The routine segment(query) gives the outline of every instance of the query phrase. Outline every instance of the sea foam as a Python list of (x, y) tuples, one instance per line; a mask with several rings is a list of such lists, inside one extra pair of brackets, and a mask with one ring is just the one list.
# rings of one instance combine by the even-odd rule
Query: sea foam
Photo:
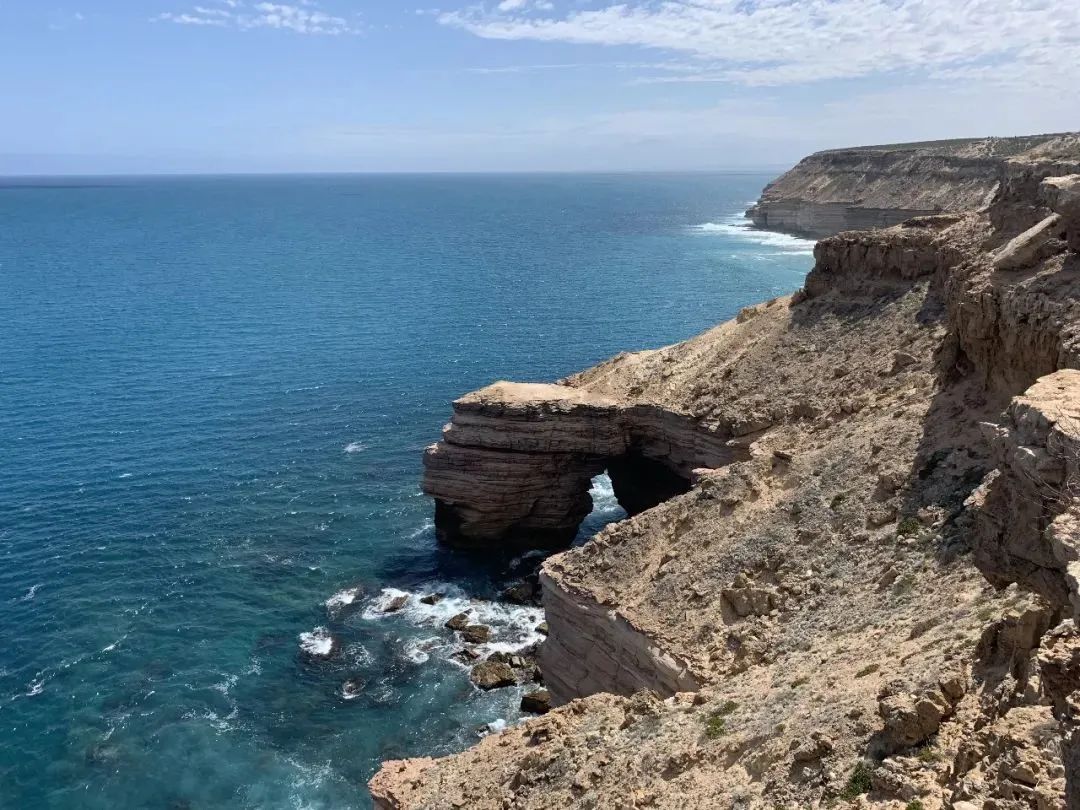
[(693, 227), (692, 231), (703, 234), (715, 234), (733, 237), (756, 244), (776, 249), (786, 254), (812, 255), (815, 241), (786, 234), (761, 230), (754, 227), (751, 222), (741, 215), (736, 215), (723, 222), (707, 222)]
[(334, 640), (328, 629), (320, 626), (309, 632), (299, 634), (299, 646), (304, 653), (313, 657), (324, 658), (330, 656), (334, 648)]

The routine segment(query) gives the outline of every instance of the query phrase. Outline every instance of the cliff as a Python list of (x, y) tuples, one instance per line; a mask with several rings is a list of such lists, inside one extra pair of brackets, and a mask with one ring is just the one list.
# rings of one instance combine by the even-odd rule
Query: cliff
[(552, 386), (496, 384), (459, 400), (442, 442), (428, 450), (425, 489), (436, 498), (443, 538), (473, 545), (499, 545), (533, 537), (563, 543), (580, 516), (590, 475), (606, 468), (631, 515), (585, 545), (548, 557), (540, 574), (549, 632), (539, 660), (556, 709), (448, 758), (386, 763), (370, 784), (377, 808), (726, 807), (814, 807), (835, 804), (905, 808), (1080, 808), (1080, 636), (1075, 627), (1080, 592), (1080, 176), (1054, 177), (1073, 157), (1045, 152), (1012, 164), (982, 210), (912, 219), (892, 228), (833, 236), (820, 242), (803, 291), (743, 310), (736, 319), (679, 345), (618, 357)]
[(811, 155), (766, 187), (757, 203), (746, 212), (756, 227), (820, 238), (846, 230), (888, 227), (913, 217), (947, 212), (978, 211), (989, 205), (1014, 167), (1060, 155), (1076, 160), (1079, 140), (1075, 134), (1008, 138), (990, 138), (864, 147), (825, 151)]

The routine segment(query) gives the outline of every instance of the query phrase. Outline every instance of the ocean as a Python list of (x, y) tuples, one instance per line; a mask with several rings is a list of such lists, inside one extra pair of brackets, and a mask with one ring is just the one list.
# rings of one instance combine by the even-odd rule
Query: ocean
[[(490, 649), (511, 649), (537, 641), (540, 610), (499, 603), (494, 597), (528, 562), (499, 553), (457, 554), (436, 546), (431, 504), (419, 491), (423, 447), (437, 440), (455, 396), (499, 379), (555, 380), (621, 351), (656, 347), (690, 337), (754, 302), (795, 290), (813, 262), (809, 241), (749, 230), (739, 215), (772, 176), (760, 172), (672, 175), (372, 176), (0, 179), (0, 628), (0, 806), (16, 808), (369, 808), (365, 784), (382, 759), (449, 753), (518, 718), (520, 688), (481, 693), (471, 687), (443, 621), (469, 603), (496, 629)], [(602, 476), (580, 541), (622, 514)], [(395, 595), (409, 596), (404, 610), (386, 615), (379, 608)], [(336, 653), (328, 659), (309, 656), (331, 639)], [(432, 607), (417, 598), (437, 590), (448, 597)]]

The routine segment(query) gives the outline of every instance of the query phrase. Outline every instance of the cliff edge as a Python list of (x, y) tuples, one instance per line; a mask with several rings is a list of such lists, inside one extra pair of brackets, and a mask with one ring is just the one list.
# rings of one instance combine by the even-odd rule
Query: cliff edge
[(846, 230), (888, 227), (913, 217), (943, 213), (981, 210), (988, 206), (1011, 175), (1022, 171), (1033, 161), (1045, 161), (1056, 156), (1074, 159), (1080, 150), (1080, 137), (1076, 133), (1012, 138), (986, 138), (862, 147), (824, 151), (811, 155), (766, 187), (757, 203), (746, 212), (756, 227), (821, 238)]
[(556, 709), (450, 757), (385, 763), (370, 785), (379, 808), (665, 808), (871, 806), (910, 810), (1080, 807), (1080, 638), (1075, 623), (1080, 605), (1080, 163), (1056, 152), (1013, 168), (980, 210), (911, 219), (889, 229), (836, 235), (820, 242), (803, 291), (743, 310), (737, 318), (679, 345), (619, 357), (553, 385), (496, 384), (459, 400), (441, 442), (428, 450), (424, 490), (435, 497), (442, 538), (475, 546), (524, 542), (564, 543), (584, 513), (589, 477), (605, 469), (630, 515), (583, 546), (548, 557), (540, 574), (549, 633), (539, 660)]

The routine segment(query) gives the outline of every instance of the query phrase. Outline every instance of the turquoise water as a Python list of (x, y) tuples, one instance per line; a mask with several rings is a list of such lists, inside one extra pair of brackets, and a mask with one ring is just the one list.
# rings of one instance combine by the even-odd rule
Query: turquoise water
[[(805, 241), (745, 231), (734, 219), (770, 177), (751, 173), (676, 176), (417, 176), (0, 181), (0, 628), (0, 807), (67, 808), (348, 808), (369, 806), (364, 784), (382, 758), (445, 753), (474, 741), (482, 725), (515, 720), (519, 691), (473, 691), (440, 623), (470, 598), (496, 629), (496, 643), (507, 648), (534, 640), (537, 611), (490, 602), (521, 561), (448, 553), (434, 545), (430, 504), (419, 492), (422, 447), (437, 439), (454, 396), (499, 378), (547, 381), (624, 350), (653, 347), (691, 336), (752, 302), (796, 289), (812, 261)], [(340, 644), (331, 660), (311, 660), (299, 644), (320, 627)], [(594, 488), (597, 504), (582, 537), (619, 513), (601, 479)], [(408, 608), (387, 618), (375, 606), (397, 592), (412, 594)], [(452, 597), (434, 608), (418, 604), (417, 594), (446, 590)], [(362, 680), (360, 695), (345, 699), (343, 682)]]

